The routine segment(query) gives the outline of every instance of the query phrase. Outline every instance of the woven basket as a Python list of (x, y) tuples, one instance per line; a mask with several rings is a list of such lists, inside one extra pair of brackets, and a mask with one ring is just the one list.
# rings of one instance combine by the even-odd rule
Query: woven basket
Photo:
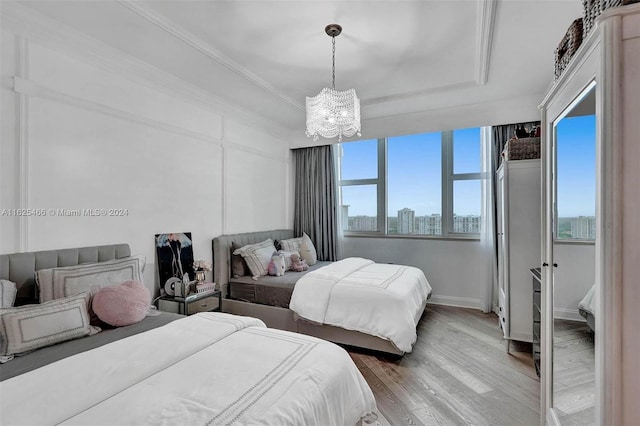
[(596, 18), (606, 9), (619, 6), (623, 4), (622, 0), (583, 0), (584, 14), (584, 35), (585, 39), (590, 32), (594, 25)]
[(515, 160), (538, 159), (540, 158), (540, 137), (532, 137), (528, 138), (512, 139), (508, 141), (502, 153), (502, 157), (506, 160)]
[(570, 25), (565, 35), (554, 53), (555, 57), (555, 63), (554, 80), (558, 79), (581, 44), (583, 37), (583, 18), (578, 18)]

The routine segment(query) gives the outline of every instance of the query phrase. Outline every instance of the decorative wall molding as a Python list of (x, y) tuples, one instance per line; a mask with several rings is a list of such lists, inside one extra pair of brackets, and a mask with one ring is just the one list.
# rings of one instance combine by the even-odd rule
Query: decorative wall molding
[[(29, 208), (30, 192), (30, 168), (29, 117), (29, 98), (27, 94), (19, 93), (16, 99), (16, 119), (18, 146), (18, 204), (19, 208)], [(16, 37), (15, 41), (16, 57), (16, 73), (23, 78), (29, 78), (29, 46), (28, 41), (20, 37)], [(29, 225), (28, 216), (20, 216), (18, 223), (19, 228), (18, 247), (18, 251), (29, 251)]]
[(228, 141), (224, 141), (223, 146), (228, 149), (232, 149), (237, 151), (241, 151), (247, 153), (252, 154), (277, 161), (285, 164), (288, 160), (286, 154), (287, 149), (280, 155), (258, 149), (245, 145)]
[(137, 114), (108, 106), (104, 104), (62, 93), (52, 89), (47, 88), (32, 81), (18, 77), (14, 77), (13, 90), (17, 93), (29, 97), (45, 99), (71, 106), (90, 111), (96, 112), (119, 119), (161, 130), (181, 136), (188, 137), (204, 141), (218, 145), (222, 144), (221, 139), (199, 132), (194, 131), (153, 119)]
[[(454, 90), (460, 90), (477, 86), (478, 82), (474, 78), (474, 80), (465, 81), (457, 83), (430, 88), (384, 96), (380, 97), (365, 99), (361, 99), (361, 105), (365, 107), (382, 103), (391, 102), (414, 97), (446, 92)], [(374, 119), (378, 117), (373, 117), (370, 119)]]
[(260, 115), (233, 104), (211, 93), (203, 90), (162, 70), (71, 28), (24, 5), (13, 2), (3, 2), (1, 20), (4, 28), (20, 36), (100, 69), (123, 77), (140, 85), (174, 97), (215, 112), (223, 116), (231, 115), (245, 122), (260, 126), (262, 132), (281, 139), (288, 134), (289, 130)]

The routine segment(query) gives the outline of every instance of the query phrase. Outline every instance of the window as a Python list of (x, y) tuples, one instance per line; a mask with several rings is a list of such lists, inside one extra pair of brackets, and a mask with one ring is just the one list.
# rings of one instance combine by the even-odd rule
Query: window
[(390, 235), (476, 236), (480, 230), (481, 190), (481, 128), (467, 129), (402, 136), (341, 144), (340, 179), (342, 202), (342, 227), (345, 231), (375, 233)]
[(341, 154), (339, 163), (342, 204), (341, 209), (342, 229), (346, 231), (371, 232), (380, 232), (381, 224), (377, 217), (384, 217), (384, 213), (380, 211), (380, 191), (384, 190), (384, 183), (380, 176), (384, 175), (380, 161), (380, 151), (384, 149), (383, 140), (366, 140), (355, 143), (341, 144)]
[(452, 136), (451, 186), (450, 191), (452, 195), (452, 212), (449, 232), (457, 234), (474, 233), (480, 233), (481, 189), (481, 128), (471, 128), (469, 129), (455, 130), (451, 132)]
[(556, 126), (557, 138), (556, 152), (557, 184), (556, 194), (557, 212), (557, 240), (595, 240), (595, 148), (595, 115), (564, 117)]
[(440, 217), (442, 210), (442, 152), (441, 133), (434, 133), (388, 138), (387, 143), (387, 204), (388, 208), (387, 227), (387, 234), (404, 234), (441, 235)]

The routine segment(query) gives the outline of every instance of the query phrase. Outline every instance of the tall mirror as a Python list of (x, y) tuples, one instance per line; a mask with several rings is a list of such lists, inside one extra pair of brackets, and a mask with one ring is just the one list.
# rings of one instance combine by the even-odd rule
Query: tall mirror
[(554, 123), (553, 156), (553, 200), (554, 206), (553, 229), (553, 305), (553, 357), (552, 406), (561, 425), (586, 425), (595, 423), (595, 400), (594, 309), (596, 206), (596, 142), (595, 82), (586, 89)]

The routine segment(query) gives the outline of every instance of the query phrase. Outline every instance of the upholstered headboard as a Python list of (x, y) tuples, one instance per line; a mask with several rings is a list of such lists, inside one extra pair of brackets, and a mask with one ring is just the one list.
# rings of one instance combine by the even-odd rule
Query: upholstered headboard
[(38, 303), (38, 295), (34, 277), (37, 270), (65, 266), (72, 266), (84, 263), (91, 263), (102, 262), (131, 256), (129, 244), (114, 244), (108, 245), (87, 247), (44, 251), (7, 254), (0, 255), (0, 278), (15, 282), (17, 287), (16, 305), (22, 305), (32, 303)]
[(227, 286), (230, 276), (230, 250), (232, 241), (241, 246), (248, 244), (258, 243), (267, 239), (278, 240), (294, 238), (293, 230), (282, 229), (278, 230), (264, 231), (236, 234), (223, 235), (212, 239), (213, 263), (213, 273), (214, 281), (221, 287), (223, 296), (227, 296)]

